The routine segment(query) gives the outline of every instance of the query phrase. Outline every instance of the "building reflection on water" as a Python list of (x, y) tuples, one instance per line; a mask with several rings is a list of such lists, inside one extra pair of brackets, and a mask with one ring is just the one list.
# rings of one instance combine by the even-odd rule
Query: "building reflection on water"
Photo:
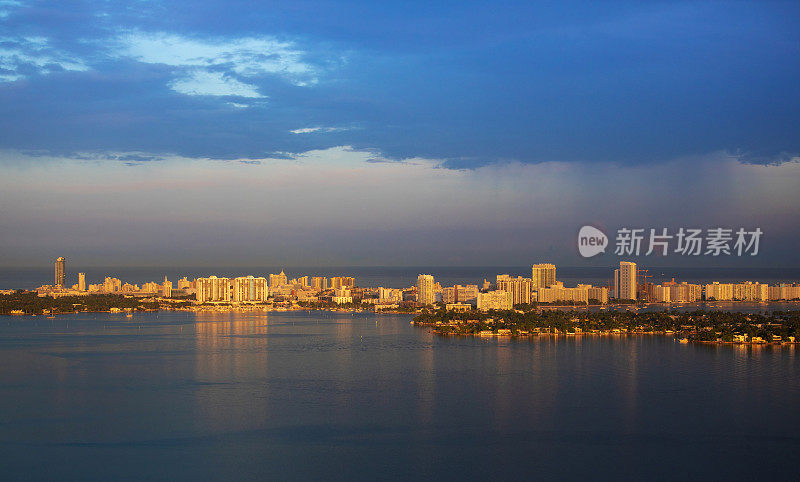
[(198, 427), (205, 431), (218, 432), (255, 428), (269, 416), (269, 330), (268, 317), (266, 313), (209, 312), (196, 312), (195, 335), (195, 380), (197, 384), (195, 391), (195, 410)]

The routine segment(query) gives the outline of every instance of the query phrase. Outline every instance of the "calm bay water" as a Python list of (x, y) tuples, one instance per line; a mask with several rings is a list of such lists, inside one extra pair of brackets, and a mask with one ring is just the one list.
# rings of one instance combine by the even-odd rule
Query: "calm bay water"
[(437, 477), (528, 478), (793, 478), (800, 441), (800, 354), (792, 347), (694, 346), (654, 336), (517, 340), (439, 337), (409, 324), (409, 316), (312, 312), (255, 314), (162, 312), (133, 315), (87, 314), (45, 317), (0, 317), (0, 465), (5, 479), (228, 478), (350, 478), (371, 479)]

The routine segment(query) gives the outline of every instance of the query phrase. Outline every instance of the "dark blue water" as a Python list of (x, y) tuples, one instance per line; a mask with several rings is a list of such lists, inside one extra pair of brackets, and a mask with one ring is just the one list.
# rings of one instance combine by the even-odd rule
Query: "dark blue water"
[(55, 317), (0, 317), (0, 463), (4, 479), (300, 479), (473, 478), (664, 479), (794, 479), (800, 434), (800, 360), (794, 347), (694, 346), (655, 336), (518, 340), (440, 337), (410, 325), (408, 316), (310, 312), (257, 314), (150, 313), (133, 315), (87, 314)]
[[(87, 267), (75, 266), (67, 260), (67, 285), (77, 284), (77, 272), (86, 272), (88, 284), (102, 283), (106, 276), (116, 277), (125, 282), (140, 284), (151, 281), (161, 282), (166, 275), (173, 282), (185, 276), (189, 279), (213, 275), (232, 277), (247, 275), (264, 276), (284, 270), (289, 278), (304, 276), (354, 276), (358, 286), (404, 288), (415, 284), (419, 273), (432, 274), (444, 287), (459, 284), (481, 284), (485, 278), (493, 282), (498, 274), (509, 274), (513, 276), (531, 276), (531, 266), (501, 267), (350, 267), (324, 268), (292, 267), (224, 267), (202, 268), (153, 267), (140, 268), (120, 267)], [(758, 281), (772, 284), (784, 282), (800, 282), (800, 268), (658, 268), (649, 271), (649, 281), (660, 282), (672, 279), (696, 283)], [(53, 265), (32, 268), (0, 268), (0, 289), (32, 289), (45, 284), (52, 284), (54, 280)], [(599, 286), (611, 285), (614, 267), (557, 267), (557, 277), (569, 287), (581, 283), (589, 283)]]

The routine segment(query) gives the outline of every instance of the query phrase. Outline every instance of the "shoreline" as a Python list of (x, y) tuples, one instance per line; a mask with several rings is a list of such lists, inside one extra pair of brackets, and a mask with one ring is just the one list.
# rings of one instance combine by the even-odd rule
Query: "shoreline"
[[(430, 328), (429, 332), (438, 336), (449, 337), (492, 338), (523, 339), (538, 338), (542, 337), (549, 338), (577, 338), (590, 337), (594, 338), (603, 337), (612, 337), (635, 336), (639, 335), (669, 337), (674, 339), (677, 343), (686, 344), (711, 345), (754, 346), (781, 346), (785, 345), (789, 346), (800, 345), (800, 341), (788, 342), (790, 341), (770, 342), (763, 341), (759, 342), (750, 342), (708, 341), (681, 339), (665, 332), (644, 331), (628, 332), (621, 332), (615, 333), (611, 332), (593, 333), (557, 333), (545, 332), (518, 334), (496, 333), (465, 333), (443, 332)], [(422, 327), (429, 327), (432, 325), (414, 325)]]

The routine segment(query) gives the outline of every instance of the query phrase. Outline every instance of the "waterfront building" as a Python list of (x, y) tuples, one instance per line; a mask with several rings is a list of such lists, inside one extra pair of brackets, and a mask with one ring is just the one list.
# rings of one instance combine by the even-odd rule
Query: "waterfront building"
[(590, 286), (587, 290), (588, 301), (595, 300), (602, 304), (608, 304), (608, 289), (605, 287), (592, 287)]
[(238, 277), (233, 280), (233, 288), (231, 298), (233, 302), (241, 303), (245, 302), (260, 303), (266, 302), (269, 294), (267, 279), (262, 277), (245, 276), (247, 277)]
[(460, 285), (456, 285), (456, 302), (463, 303), (469, 303), (476, 304), (477, 296), (480, 291), (477, 285), (468, 285), (464, 286)]
[(661, 285), (654, 285), (652, 288), (652, 301), (658, 303), (667, 303), (671, 302), (670, 293), (669, 287), (665, 287)]
[(589, 299), (589, 291), (590, 285), (579, 285), (573, 288), (564, 287), (562, 282), (558, 282), (546, 288), (539, 288), (536, 290), (537, 294), (537, 301), (541, 303), (554, 303), (558, 302), (577, 303), (587, 304)]
[(706, 300), (727, 301), (734, 299), (734, 284), (726, 283), (712, 282), (714, 283), (704, 285), (704, 294)]
[(443, 288), (442, 293), (442, 299), (443, 303), (447, 304), (451, 304), (456, 302), (457, 297), (456, 292), (456, 287), (456, 286)]
[(319, 301), (317, 294), (317, 292), (309, 288), (305, 289), (298, 290), (294, 292), (295, 297), (298, 302), (315, 302)]
[(782, 300), (795, 300), (800, 299), (800, 285), (794, 284), (784, 284), (777, 285), (777, 299)]
[(269, 287), (274, 289), (287, 284), (287, 276), (283, 270), (278, 274), (269, 274)]
[(311, 286), (315, 291), (319, 292), (328, 289), (328, 282), (327, 278), (323, 277), (311, 277)]
[(420, 274), (417, 281), (417, 302), (424, 305), (432, 305), (435, 301), (434, 282), (434, 278), (432, 275)]
[(512, 278), (508, 275), (498, 275), (497, 280), (497, 289), (511, 293), (512, 299), (512, 305), (527, 304), (531, 304), (531, 294), (533, 287), (533, 283), (532, 279), (521, 277)]
[[(154, 282), (147, 282), (142, 285), (141, 291), (145, 293), (155, 293), (160, 292), (162, 288), (158, 283)], [(123, 291), (127, 290), (126, 289), (124, 284), (123, 287)]]
[(495, 310), (510, 310), (512, 307), (512, 298), (511, 293), (501, 290), (496, 290), (483, 293), (479, 293), (476, 301), (478, 309), (482, 311)]
[(769, 292), (768, 285), (756, 282), (756, 283), (748, 281), (747, 282), (735, 284), (733, 288), (734, 292), (733, 297), (734, 300), (745, 301), (765, 301), (769, 299)]
[(544, 263), (540, 264), (532, 265), (532, 275), (531, 279), (533, 288), (546, 288), (556, 283), (556, 269), (555, 265), (548, 263)]
[(669, 291), (668, 300), (664, 301), (673, 302), (693, 302), (699, 300), (702, 294), (702, 289), (700, 285), (694, 284), (690, 284), (686, 282), (678, 283), (673, 280), (663, 283), (662, 288)]
[(103, 291), (106, 293), (113, 293), (121, 291), (122, 287), (122, 281), (116, 278), (106, 277), (103, 284)]
[(379, 287), (378, 290), (378, 303), (401, 303), (403, 300), (403, 291), (399, 289), (395, 289)]
[(82, 273), (78, 273), (78, 290), (81, 291), (86, 291), (86, 284), (85, 273), (81, 272)]
[(63, 289), (65, 286), (66, 274), (65, 257), (59, 257), (55, 262), (55, 287)]
[(330, 283), (329, 288), (334, 289), (338, 289), (344, 287), (352, 288), (356, 285), (353, 277), (330, 277)]
[(229, 302), (231, 298), (230, 279), (225, 277), (219, 278), (215, 276), (211, 276), (207, 278), (197, 278), (196, 283), (196, 295), (197, 301), (202, 303), (207, 302), (212, 302), (216, 301)]
[(351, 291), (348, 287), (341, 287), (334, 290), (334, 296), (332, 297), (332, 301), (337, 304), (353, 303), (353, 299)]
[(168, 281), (167, 277), (165, 275), (164, 281), (162, 285), (162, 296), (166, 298), (170, 298), (172, 295), (172, 289), (173, 285), (172, 282)]
[(477, 296), (480, 291), (477, 285), (468, 285), (464, 286), (460, 285), (454, 285), (456, 286), (443, 288), (441, 291), (442, 295), (442, 302), (446, 304), (451, 303), (469, 303), (473, 304), (476, 302)]
[(637, 300), (637, 277), (638, 273), (636, 264), (632, 262), (622, 261), (619, 268), (614, 272), (615, 294), (615, 298), (622, 300)]
[(473, 307), (473, 305), (468, 303), (449, 303), (445, 305), (445, 309), (448, 311), (465, 312), (470, 311)]

